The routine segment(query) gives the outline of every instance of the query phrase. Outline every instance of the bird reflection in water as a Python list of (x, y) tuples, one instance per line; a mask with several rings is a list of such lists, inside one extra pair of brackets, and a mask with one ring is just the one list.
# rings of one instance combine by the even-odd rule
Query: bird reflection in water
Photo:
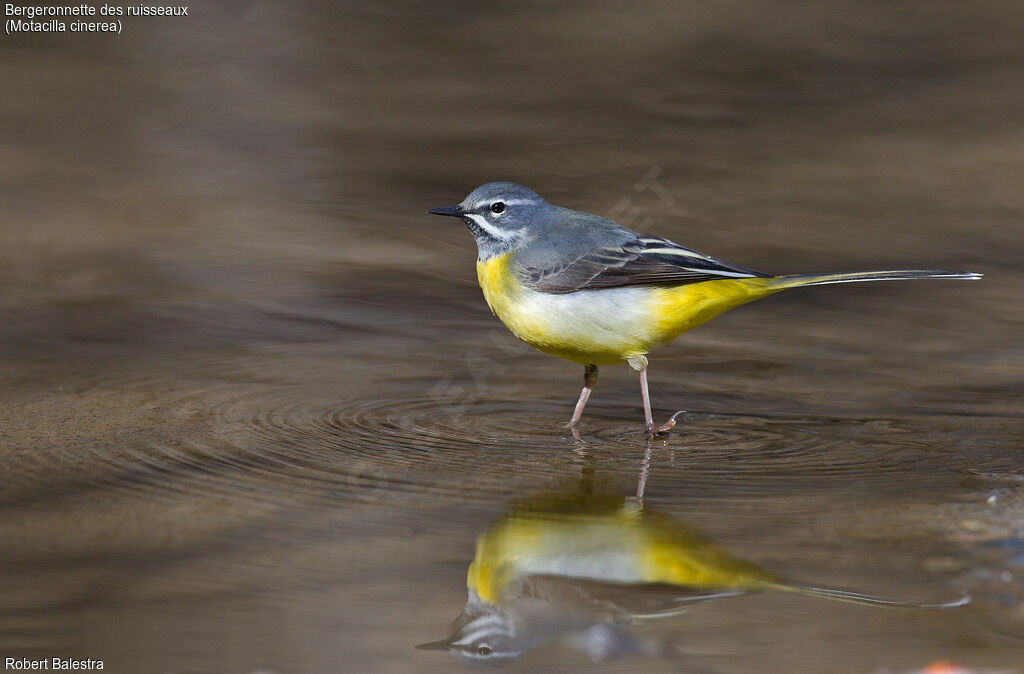
[(667, 645), (643, 640), (627, 631), (628, 625), (678, 615), (696, 602), (762, 590), (778, 590), (862, 604), (928, 608), (955, 606), (967, 602), (966, 598), (944, 604), (911, 604), (840, 590), (792, 585), (761, 567), (733, 556), (672, 516), (645, 507), (643, 497), (648, 474), (651, 447), (648, 443), (635, 497), (589, 493), (587, 474), (582, 491), (574, 493), (543, 493), (518, 503), (478, 538), (474, 557), (467, 574), (468, 600), (446, 639), (417, 646), (421, 649), (450, 651), (468, 662), (499, 664), (513, 660), (550, 641), (563, 640), (596, 660), (627, 654), (667, 655)]

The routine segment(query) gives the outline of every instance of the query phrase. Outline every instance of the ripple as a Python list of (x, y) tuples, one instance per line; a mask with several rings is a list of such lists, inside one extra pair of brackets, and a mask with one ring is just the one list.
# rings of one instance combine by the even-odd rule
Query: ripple
[[(366, 501), (420, 495), (444, 496), (465, 501), (553, 486), (577, 473), (584, 460), (615, 479), (634, 479), (647, 447), (638, 409), (610, 398), (591, 403), (578, 442), (564, 426), (572, 402), (557, 397), (501, 399), (502, 390), (463, 396), (456, 385), (439, 395), (431, 378), (375, 382), (375, 389), (328, 383), (337, 373), (329, 366), (331, 354), (268, 351), (229, 357), (217, 352), (184, 358), (179, 369), (159, 377), (122, 371), (98, 379), (85, 388), (94, 404), (117, 425), (111, 406), (135, 425), (109, 441), (58, 448), (10, 468), (28, 483), (39, 483), (56, 467), (79, 472), (68, 492), (97, 491), (112, 484), (150, 499), (185, 493), (257, 503), (289, 496), (306, 499)], [(861, 485), (866, 482), (897, 487), (909, 479), (916, 486), (944, 485), (961, 470), (964, 440), (954, 430), (939, 431), (931, 418), (865, 419), (690, 412), (668, 436), (653, 443), (652, 481), (674, 491), (708, 498)], [(375, 395), (381, 390), (404, 390), (400, 398)]]
[[(298, 386), (271, 390), (250, 387), (250, 395), (239, 395), (238, 385), (196, 394), (180, 405), (205, 406), (213, 429), (209, 436), (156, 447), (141, 445), (129, 450), (135, 473), (149, 471), (167, 487), (235, 493), (254, 499), (267, 489), (335, 499), (389, 497), (401, 494), (447, 495), (456, 498), (508, 494), (524, 484), (534, 489), (567, 476), (584, 457), (602, 470), (621, 476), (635, 474), (647, 444), (636, 419), (609, 418), (598, 410), (585, 423), (582, 441), (575, 441), (564, 425), (565, 401), (480, 400), (467, 405), (425, 396), (391, 400), (336, 400)], [(933, 469), (937, 459), (955, 467), (956, 443), (900, 421), (689, 414), (669, 437), (655, 441), (654, 467), (679, 485), (747, 493), (799, 488), (818, 489), (865, 482), (898, 483), (911, 475), (919, 486), (928, 474), (937, 483), (948, 482), (949, 473)]]

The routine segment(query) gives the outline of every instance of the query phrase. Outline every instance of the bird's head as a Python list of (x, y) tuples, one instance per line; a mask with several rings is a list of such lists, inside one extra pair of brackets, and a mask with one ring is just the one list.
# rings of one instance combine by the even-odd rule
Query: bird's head
[(514, 614), (497, 606), (482, 601), (471, 591), (464, 611), (453, 623), (449, 637), (439, 641), (417, 645), (417, 649), (447, 651), (464, 661), (477, 664), (503, 665), (521, 657), (535, 645), (536, 636), (517, 625)]
[(431, 214), (462, 218), (474, 236), (478, 245), (479, 259), (484, 260), (512, 249), (524, 243), (532, 229), (544, 223), (552, 207), (537, 194), (525, 187), (511, 182), (491, 182), (476, 188), (459, 205), (429, 210)]

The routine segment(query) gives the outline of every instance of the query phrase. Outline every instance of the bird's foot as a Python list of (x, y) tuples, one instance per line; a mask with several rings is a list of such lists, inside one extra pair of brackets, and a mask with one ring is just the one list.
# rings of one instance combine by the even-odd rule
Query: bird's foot
[(680, 410), (673, 414), (666, 422), (659, 426), (655, 427), (652, 423), (647, 426), (647, 433), (650, 438), (653, 438), (657, 435), (668, 432), (671, 429), (677, 424), (676, 419), (680, 414), (684, 414), (686, 410)]

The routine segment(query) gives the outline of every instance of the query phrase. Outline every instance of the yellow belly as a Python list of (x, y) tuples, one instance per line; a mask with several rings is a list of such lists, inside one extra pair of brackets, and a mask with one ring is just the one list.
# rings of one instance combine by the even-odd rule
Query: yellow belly
[(750, 562), (734, 557), (665, 514), (622, 508), (622, 497), (552, 495), (548, 508), (539, 498), (532, 511), (511, 513), (494, 525), (478, 539), (474, 559), (467, 573), (467, 587), (488, 603), (499, 604), (516, 590), (518, 582), (529, 576), (544, 575), (626, 584), (661, 583), (687, 587), (755, 589), (778, 579)]
[(523, 286), (509, 269), (509, 254), (477, 263), (478, 279), (486, 300), (491, 309), (516, 336), (541, 351), (583, 364), (610, 365), (643, 354), (731, 308), (775, 292), (762, 278), (716, 280), (672, 287), (642, 286), (580, 291), (563, 294), (552, 294), (537, 292)]

